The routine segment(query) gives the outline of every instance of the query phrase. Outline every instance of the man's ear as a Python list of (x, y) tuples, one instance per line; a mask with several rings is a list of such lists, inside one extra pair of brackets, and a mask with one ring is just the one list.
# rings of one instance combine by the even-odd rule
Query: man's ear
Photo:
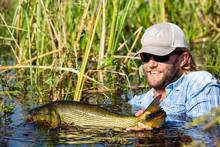
[(188, 52), (185, 52), (181, 54), (181, 63), (180, 64), (181, 68), (185, 66), (188, 62), (190, 56)]

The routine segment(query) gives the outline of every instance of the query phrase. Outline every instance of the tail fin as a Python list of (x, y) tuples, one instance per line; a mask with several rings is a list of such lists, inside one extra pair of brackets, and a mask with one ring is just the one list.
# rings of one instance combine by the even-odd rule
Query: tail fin
[(140, 117), (142, 119), (144, 119), (146, 115), (148, 115), (158, 111), (160, 108), (160, 96), (156, 97), (154, 99), (146, 109)]
[(146, 116), (145, 120), (143, 122), (144, 124), (152, 127), (153, 128), (157, 128), (161, 127), (161, 125), (165, 122), (166, 114), (164, 110), (162, 109), (160, 109), (160, 110), (156, 112)]
[(156, 97), (155, 97), (153, 101), (151, 103), (146, 109), (140, 117), (139, 117), (145, 125), (148, 125), (152, 127), (157, 127), (161, 126), (161, 124), (165, 121), (166, 115), (165, 111), (160, 107), (160, 96)]
[(146, 120), (146, 117), (151, 114), (155, 113), (163, 109), (160, 107), (160, 96), (156, 97), (154, 99), (146, 109), (140, 117), (140, 119), (145, 120)]

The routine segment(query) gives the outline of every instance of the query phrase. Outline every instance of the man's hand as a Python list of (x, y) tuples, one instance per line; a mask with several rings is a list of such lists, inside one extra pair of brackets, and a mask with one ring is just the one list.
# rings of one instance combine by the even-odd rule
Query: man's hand
[[(153, 128), (149, 126), (142, 124), (144, 123), (138, 122), (137, 127), (129, 127), (125, 129), (128, 131), (135, 131), (148, 130), (152, 130)], [(137, 117), (139, 116), (146, 110), (143, 109), (138, 111), (135, 113), (136, 118)]]

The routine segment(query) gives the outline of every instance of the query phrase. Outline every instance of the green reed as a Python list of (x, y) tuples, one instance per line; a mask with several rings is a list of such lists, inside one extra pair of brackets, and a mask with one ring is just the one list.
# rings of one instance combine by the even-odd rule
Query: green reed
[(190, 49), (195, 56), (198, 64), (201, 69), (207, 69), (219, 78), (220, 77), (219, 60), (220, 48), (219, 9), (220, 5), (218, 0), (208, 1), (197, 0), (193, 1), (163, 0), (76, 0), (69, 1), (65, 0), (18, 0), (20, 1), (11, 0), (10, 4), (3, 0), (0, 10), (0, 46), (11, 46), (11, 55), (16, 61), (15, 66), (9, 66), (5, 65), (1, 67), (2, 75), (11, 69), (16, 69), (17, 73), (17, 86), (26, 85), (24, 88), (33, 96), (37, 95), (42, 102), (44, 96), (47, 99), (58, 99), (71, 98), (79, 101), (83, 93), (94, 91), (102, 93), (108, 92), (126, 92), (129, 90), (138, 90), (147, 88), (146, 81), (143, 75), (139, 74), (139, 67), (141, 63), (138, 58), (133, 56), (136, 51), (140, 48), (140, 40), (142, 32), (150, 25), (159, 22), (169, 21), (180, 25), (186, 33)]

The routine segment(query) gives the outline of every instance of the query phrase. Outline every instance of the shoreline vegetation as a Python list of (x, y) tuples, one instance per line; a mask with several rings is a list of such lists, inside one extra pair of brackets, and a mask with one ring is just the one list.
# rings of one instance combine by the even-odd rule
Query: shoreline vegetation
[[(79, 102), (85, 93), (100, 93), (106, 96), (105, 92), (114, 93), (127, 93), (131, 91), (135, 93), (140, 92), (147, 89), (147, 83), (140, 69), (141, 64), (139, 57), (135, 57), (134, 54), (140, 47), (140, 38), (146, 28), (155, 23), (167, 21), (178, 24), (186, 33), (190, 49), (196, 57), (196, 62), (199, 68), (208, 70), (220, 80), (220, 4), (218, 0), (199, 0), (191, 1), (185, 0), (181, 2), (177, 0), (71, 0), (59, 0), (55, 1), (51, 0), (2, 0), (0, 8), (0, 42), (1, 62), (0, 73), (2, 78), (1, 85), (7, 85), (7, 89), (1, 88), (2, 90), (10, 95), (11, 91), (20, 91), (34, 97), (38, 97), (39, 102), (44, 101), (43, 97), (51, 100), (62, 99), (71, 99)], [(7, 60), (10, 58), (13, 62), (9, 63), (3, 59)]]

